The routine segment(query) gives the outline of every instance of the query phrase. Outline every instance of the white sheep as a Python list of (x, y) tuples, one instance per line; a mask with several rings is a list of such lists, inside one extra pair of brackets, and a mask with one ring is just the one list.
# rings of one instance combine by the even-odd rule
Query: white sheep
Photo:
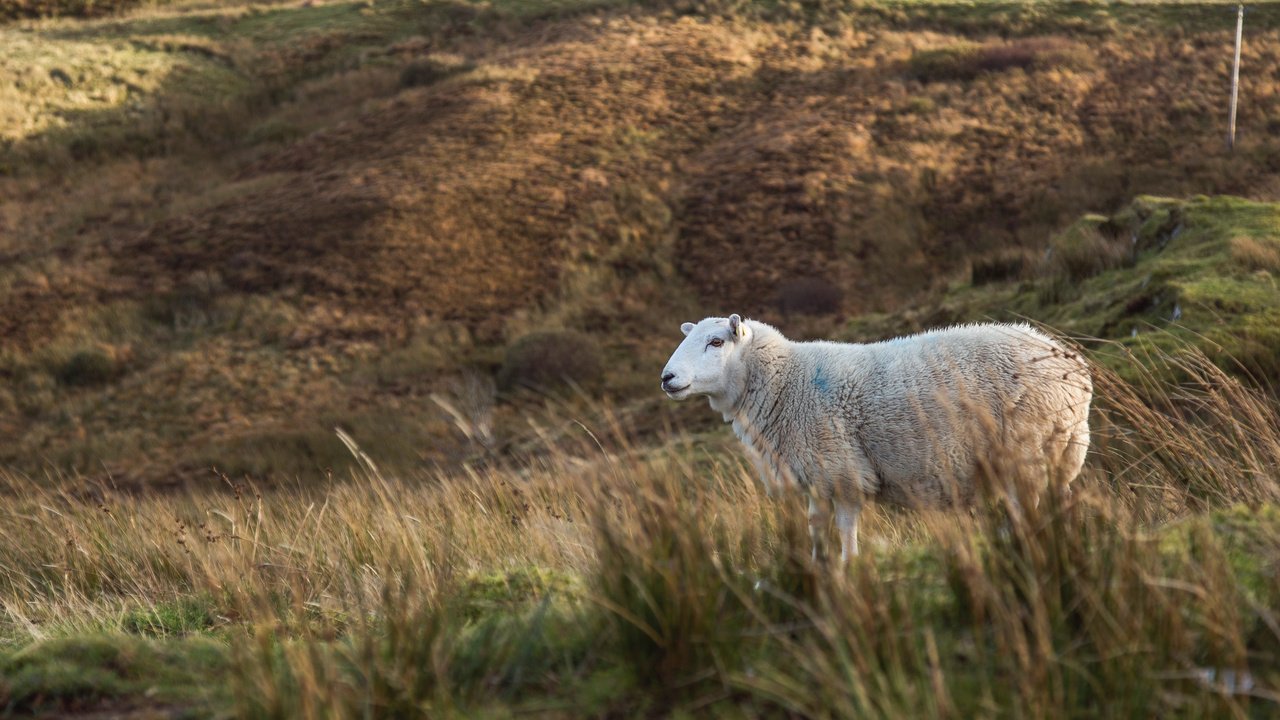
[(872, 344), (790, 341), (772, 326), (734, 315), (681, 325), (685, 338), (665, 366), (660, 387), (675, 401), (703, 395), (733, 428), (770, 489), (795, 487), (808, 492), (810, 531), (817, 559), (831, 503), (840, 535), (842, 560), (857, 553), (857, 520), (866, 498), (911, 507), (935, 507), (972, 501), (976, 476), (985, 463), (1011, 458), (1045, 470), (1065, 488), (1081, 471), (1089, 442), (1088, 413), (1093, 387), (1083, 358), (1026, 324), (975, 324), (932, 331)]

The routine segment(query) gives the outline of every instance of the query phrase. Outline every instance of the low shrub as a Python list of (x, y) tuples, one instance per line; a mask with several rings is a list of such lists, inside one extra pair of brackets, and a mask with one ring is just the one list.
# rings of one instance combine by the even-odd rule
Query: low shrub
[(114, 355), (101, 347), (91, 347), (76, 351), (55, 368), (54, 374), (59, 384), (71, 387), (86, 387), (106, 384), (123, 373), (121, 364)]
[(463, 59), (452, 56), (440, 55), (434, 55), (429, 57), (412, 62), (404, 68), (400, 76), (400, 87), (405, 88), (428, 86), (454, 75), (472, 69), (472, 65)]
[(207, 327), (215, 323), (220, 298), (226, 293), (226, 286), (220, 275), (213, 271), (195, 271), (180, 281), (172, 291), (154, 294), (144, 305), (144, 315), (150, 320), (177, 330), (189, 330)]
[(0, 6), (0, 20), (28, 17), (50, 17), (61, 16), (84, 17), (99, 16), (123, 10), (137, 5), (139, 0), (5, 0)]
[(1026, 38), (1005, 42), (980, 43), (962, 42), (940, 48), (919, 51), (913, 54), (908, 63), (908, 73), (912, 78), (923, 81), (968, 81), (986, 73), (994, 73), (1017, 69), (1028, 71), (1067, 67), (1078, 68), (1088, 64), (1088, 51), (1082, 47), (1063, 38)]
[(922, 96), (911, 97), (906, 104), (903, 109), (907, 113), (919, 115), (925, 115), (933, 113), (937, 110), (937, 102), (930, 97)]
[(843, 291), (831, 282), (821, 277), (798, 278), (785, 282), (778, 288), (777, 301), (778, 308), (783, 314), (818, 315), (826, 315), (839, 313), (843, 299)]
[(541, 390), (550, 390), (570, 384), (589, 386), (601, 377), (603, 362), (595, 342), (583, 334), (573, 331), (545, 331), (524, 336), (509, 347), (497, 377), (498, 390), (508, 392), (521, 388)]
[(982, 258), (974, 259), (971, 264), (971, 284), (977, 286), (1020, 279), (1025, 276), (1031, 265), (1028, 255), (1023, 250), (1013, 250)]
[(245, 142), (250, 145), (288, 143), (302, 137), (303, 131), (294, 124), (278, 119), (270, 119), (258, 124), (249, 131)]

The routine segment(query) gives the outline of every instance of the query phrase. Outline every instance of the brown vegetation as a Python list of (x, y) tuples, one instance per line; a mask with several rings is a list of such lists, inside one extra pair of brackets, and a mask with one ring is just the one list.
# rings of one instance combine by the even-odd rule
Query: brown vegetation
[(1280, 249), (1275, 242), (1262, 241), (1248, 236), (1237, 236), (1230, 241), (1231, 258), (1248, 270), (1280, 273)]
[(503, 364), (496, 376), (498, 389), (509, 391), (522, 388), (537, 390), (553, 390), (565, 385), (589, 386), (598, 382), (603, 372), (602, 362), (597, 342), (581, 333), (568, 331), (534, 333), (519, 338), (507, 350)]
[(969, 81), (985, 73), (1001, 72), (1016, 69), (1027, 71), (1066, 70), (1084, 70), (1092, 62), (1092, 56), (1083, 45), (1062, 38), (1043, 37), (1017, 39), (1012, 41), (979, 43), (964, 42), (914, 53), (908, 63), (911, 76), (925, 82), (950, 81)]
[(794, 314), (813, 315), (835, 314), (839, 312), (843, 298), (843, 293), (837, 285), (823, 278), (798, 278), (784, 282), (780, 285), (777, 296), (777, 310), (785, 316)]
[(88, 17), (104, 15), (123, 10), (139, 4), (139, 0), (5, 0), (0, 6), (0, 21), (24, 17)]
[[(228, 438), (329, 432), (328, 418), (364, 418), (380, 426), (397, 414), (426, 435), (402, 436), (396, 446), (420, 445), (427, 460), (453, 456), (448, 421), (425, 399), (466, 372), (496, 373), (508, 346), (526, 332), (570, 328), (599, 337), (615, 399), (647, 395), (679, 321), (732, 310), (780, 322), (797, 278), (820, 277), (832, 285), (800, 334), (829, 335), (839, 316), (903, 308), (967, 270), (973, 257), (999, 257), (1009, 247), (1042, 249), (1050, 234), (1087, 210), (1114, 209), (1137, 192), (1269, 194), (1280, 147), (1261, 127), (1280, 98), (1261, 78), (1280, 68), (1280, 38), (1267, 26), (1250, 36), (1241, 147), (1230, 157), (1221, 149), (1219, 81), (1229, 39), (1226, 29), (1171, 29), (1161, 21), (1089, 27), (1049, 14), (1025, 37), (997, 40), (995, 30), (870, 10), (863, 16), (685, 16), (664, 7), (528, 17), (509, 10), (398, 2), (366, 7), (335, 2), (254, 10), (230, 8), (188, 19), (183, 8), (64, 32), (120, 37), (139, 29), (138, 52), (181, 60), (182, 71), (121, 110), (67, 115), (69, 125), (20, 136), (3, 150), (0, 252), (12, 260), (0, 283), (0, 372), (10, 385), (0, 393), (1, 462), (159, 479), (208, 471), (177, 455), (194, 447), (211, 465)], [(978, 47), (975, 76), (917, 79), (909, 68), (923, 56), (957, 46)], [(73, 351), (106, 347), (129, 357), (92, 382), (59, 382)], [(397, 377), (384, 361), (432, 344), (438, 336), (452, 349)], [(521, 432), (519, 413), (500, 406), (496, 433)], [(67, 441), (82, 434), (101, 446)]]

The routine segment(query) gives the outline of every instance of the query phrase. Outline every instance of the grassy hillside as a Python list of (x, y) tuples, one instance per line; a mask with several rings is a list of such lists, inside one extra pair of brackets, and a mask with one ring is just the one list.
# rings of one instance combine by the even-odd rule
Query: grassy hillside
[(1089, 211), (1113, 215), (1139, 194), (1272, 196), (1279, 147), (1269, 124), (1280, 100), (1268, 78), (1280, 67), (1280, 39), (1270, 12), (1251, 15), (1245, 60), (1240, 147), (1228, 155), (1220, 142), (1232, 13), (1216, 6), (1031, 4), (612, 5), (598, 2), (248, 2), (182, 0), (97, 19), (21, 21), (0, 26), (0, 251), (0, 463), (29, 474), (81, 474), (127, 484), (217, 482), (212, 467), (241, 478), (317, 477), (350, 461), (331, 430), (341, 425), (390, 467), (452, 466), (477, 455), (461, 425), (483, 427), (488, 453), (522, 446), (537, 437), (525, 418), (541, 399), (511, 389), (572, 370), (585, 396), (624, 406), (650, 430), (691, 421), (653, 397), (653, 379), (681, 320), (734, 310), (767, 320), (798, 336), (838, 335), (848, 319), (929, 307), (979, 259), (1011, 252), (1039, 256), (1055, 234)]
[(1280, 205), (1227, 197), (1175, 200), (1143, 196), (1110, 216), (1088, 214), (1052, 240), (1042, 253), (1009, 252), (973, 261), (969, 282), (955, 284), (924, 312), (861, 316), (842, 331), (849, 337), (861, 339), (917, 331), (925, 327), (966, 321), (1030, 319), (1076, 337), (1099, 359), (1130, 379), (1142, 375), (1157, 357), (1194, 347), (1229, 371), (1273, 388), (1280, 375), (1280, 294), (1275, 275), (1280, 273)]

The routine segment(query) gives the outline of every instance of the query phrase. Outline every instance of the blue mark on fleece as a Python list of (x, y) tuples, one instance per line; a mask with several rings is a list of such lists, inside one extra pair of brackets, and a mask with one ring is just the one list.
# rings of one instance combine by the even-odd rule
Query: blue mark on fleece
[(815, 369), (814, 377), (812, 381), (815, 387), (822, 393), (829, 393), (830, 389), (829, 380), (823, 374), (823, 369), (819, 367)]

